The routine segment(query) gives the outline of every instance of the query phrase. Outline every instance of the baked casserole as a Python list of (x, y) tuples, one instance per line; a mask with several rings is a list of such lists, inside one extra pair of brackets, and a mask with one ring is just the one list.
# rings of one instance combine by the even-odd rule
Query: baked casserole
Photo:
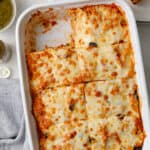
[(70, 8), (66, 10), (66, 13), (71, 22), (72, 29), (71, 42), (66, 45), (62, 45), (57, 47), (47, 47), (42, 51), (30, 52), (26, 55), (31, 92), (33, 103), (33, 111), (37, 124), (39, 134), (40, 150), (134, 150), (134, 148), (141, 147), (144, 141), (145, 136), (140, 111), (140, 98), (136, 78), (134, 52), (131, 41), (129, 28), (125, 13), (120, 7), (114, 4), (109, 4), (105, 5), (98, 5), (86, 6), (79, 8)]

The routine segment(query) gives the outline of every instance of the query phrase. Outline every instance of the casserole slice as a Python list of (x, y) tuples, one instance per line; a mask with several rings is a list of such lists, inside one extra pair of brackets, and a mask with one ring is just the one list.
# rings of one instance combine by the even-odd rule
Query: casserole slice
[(74, 85), (63, 87), (52, 88), (46, 89), (39, 93), (33, 96), (33, 112), (37, 122), (39, 130), (43, 132), (49, 128), (49, 126), (54, 125), (59, 123), (70, 122), (74, 122), (82, 120), (87, 120), (86, 106), (85, 103), (86, 103), (84, 97), (84, 85), (82, 84), (77, 84), (79, 85)]
[[(141, 147), (144, 141), (145, 135), (141, 118), (140, 113), (140, 98), (138, 94), (138, 89), (135, 79), (130, 79), (132, 80), (122, 81), (123, 80), (101, 81), (88, 83), (85, 87), (85, 95), (88, 118), (88, 126), (90, 135), (93, 137), (93, 149), (97, 149), (100, 147), (105, 150), (114, 149), (114, 150), (121, 149), (132, 149), (135, 147)], [(99, 141), (102, 141), (101, 147), (99, 142)]]
[(118, 6), (111, 4), (113, 5), (100, 5), (102, 6), (95, 5), (89, 6), (85, 6), (81, 8), (73, 8), (68, 10), (68, 13), (70, 16), (72, 28), (72, 36), (71, 34), (72, 41), (72, 45), (77, 48), (84, 48), (92, 46), (97, 47), (105, 45), (108, 45), (122, 41), (130, 41), (129, 37), (128, 24), (126, 19), (125, 14), (121, 8), (120, 10), (119, 6)]
[(80, 83), (82, 80), (82, 73), (80, 70), (80, 68), (78, 59), (78, 55), (74, 52), (72, 50), (69, 46), (59, 46), (61, 47), (53, 48), (46, 48), (45, 50), (37, 52), (32, 52), (28, 54), (27, 55), (27, 59), (28, 71), (30, 79), (30, 87), (32, 92), (36, 92), (46, 88), (48, 87), (52, 87), (59, 86), (68, 85), (72, 83)]
[(133, 50), (130, 42), (126, 42), (124, 43), (117, 44), (102, 46), (97, 48), (93, 47), (89, 48), (76, 48), (76, 52), (78, 53), (80, 63), (80, 67), (82, 71), (83, 74), (87, 74), (89, 77), (88, 81), (104, 80), (121, 79), (126, 79), (131, 78), (135, 76), (135, 71), (134, 67), (135, 63), (134, 64)]
[(49, 127), (45, 132), (40, 135), (40, 149), (43, 150), (82, 150), (80, 149), (85, 150), (90, 149), (91, 144), (87, 141), (89, 141), (88, 134), (88, 129), (87, 122), (83, 121), (75, 122), (67, 122), (54, 125)]

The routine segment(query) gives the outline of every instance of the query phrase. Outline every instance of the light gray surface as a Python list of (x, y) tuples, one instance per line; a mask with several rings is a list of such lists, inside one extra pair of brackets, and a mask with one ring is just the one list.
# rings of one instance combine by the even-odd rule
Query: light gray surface
[(143, 57), (144, 65), (146, 76), (146, 80), (148, 88), (149, 98), (150, 96), (150, 23), (148, 24), (146, 24), (138, 23), (138, 28), (140, 37), (141, 47)]
[(0, 150), (29, 150), (28, 140), (25, 130), (25, 125), (23, 111), (22, 103), (21, 98), (20, 89), (19, 80), (12, 79), (10, 80), (4, 79), (0, 79)]
[(9, 45), (12, 51), (12, 55), (10, 61), (8, 61), (8, 62), (4, 64), (0, 64), (0, 66), (3, 66), (4, 65), (8, 67), (9, 69), (10, 67), (11, 73), (11, 78), (18, 78), (17, 60), (16, 53), (16, 49), (15, 32), (16, 22), (19, 16), (23, 11), (31, 6), (42, 3), (42, 4), (47, 2), (47, 0), (14, 0), (16, 1), (17, 13), (16, 18), (12, 26), (7, 30), (3, 32), (0, 32), (0, 40), (2, 40), (7, 44)]

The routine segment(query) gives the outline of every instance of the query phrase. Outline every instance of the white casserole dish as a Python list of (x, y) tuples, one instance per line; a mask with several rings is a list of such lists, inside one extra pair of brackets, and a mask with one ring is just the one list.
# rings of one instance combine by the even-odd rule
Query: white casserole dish
[[(149, 104), (146, 85), (144, 71), (142, 57), (139, 41), (137, 29), (135, 19), (130, 7), (123, 1), (121, 0), (94, 0), (88, 1), (84, 0), (75, 0), (71, 1), (63, 0), (65, 1), (49, 2), (49, 4), (42, 5), (38, 5), (34, 7), (32, 7), (25, 11), (20, 17), (17, 24), (16, 35), (17, 56), (18, 60), (19, 75), (20, 79), (22, 98), (23, 104), (26, 123), (26, 125), (30, 147), (31, 150), (37, 150), (39, 149), (38, 138), (35, 121), (32, 114), (32, 101), (30, 96), (28, 80), (28, 76), (27, 72), (25, 56), (25, 43), (24, 45), (25, 39), (25, 25), (31, 16), (31, 14), (32, 14), (38, 10), (45, 10), (51, 7), (51, 8), (78, 7), (91, 4), (102, 4), (115, 3), (121, 7), (126, 13), (127, 18), (128, 20), (132, 43), (134, 50), (136, 66), (137, 77), (137, 81), (139, 86), (139, 90), (141, 97), (142, 102), (140, 103), (142, 104), (141, 111), (144, 127), (146, 134), (145, 142), (144, 142), (142, 150), (148, 150), (150, 147), (150, 133)], [(43, 37), (45, 38), (40, 38), (38, 43), (38, 47), (42, 48), (43, 45), (42, 40), (44, 42), (49, 37)], [(59, 41), (55, 41), (54, 46)]]

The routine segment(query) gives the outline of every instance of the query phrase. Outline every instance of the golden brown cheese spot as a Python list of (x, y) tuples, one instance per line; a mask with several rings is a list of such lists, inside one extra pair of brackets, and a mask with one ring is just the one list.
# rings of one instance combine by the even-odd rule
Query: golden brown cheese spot
[(119, 74), (116, 72), (112, 72), (111, 76), (112, 75), (114, 77), (115, 77)]
[(48, 129), (49, 127), (49, 126), (53, 125), (53, 122), (50, 120), (45, 118), (41, 118), (43, 119), (40, 119), (40, 127), (41, 131), (43, 129)]
[(57, 67), (59, 69), (61, 69), (63, 67), (62, 64), (58, 64)]
[(108, 95), (104, 95), (104, 100), (108, 100)]
[(101, 62), (104, 66), (108, 61), (107, 59), (102, 58), (101, 61)]
[(42, 102), (43, 101), (39, 98), (40, 99), (36, 98), (38, 99), (34, 98), (36, 99), (33, 101), (33, 109), (35, 117), (39, 125), (39, 127), (42, 131), (42, 129), (46, 129), (54, 123), (50, 120), (46, 118), (45, 106), (44, 105)]
[(40, 138), (40, 150), (46, 150), (45, 145), (46, 147), (46, 139), (44, 138)]
[(67, 134), (64, 138), (64, 142), (68, 141), (68, 140), (72, 139), (76, 136), (77, 132), (75, 131), (74, 131), (68, 135)]
[(96, 91), (95, 96), (97, 97), (99, 97), (103, 94), (99, 91)]
[(113, 133), (107, 136), (110, 137), (108, 138), (114, 137), (119, 144), (121, 144), (121, 140), (118, 134), (117, 133)]
[(139, 110), (139, 103), (138, 105), (137, 99), (135, 99), (133, 95), (129, 95), (130, 97), (132, 109), (136, 112), (140, 111)]
[(93, 56), (94, 54), (94, 57), (98, 57), (98, 52), (94, 52)]
[(53, 73), (52, 72), (52, 68), (49, 68), (48, 71), (49, 74)]
[(63, 147), (58, 145), (56, 147), (55, 144), (52, 148), (52, 150), (63, 150)]
[(48, 138), (50, 141), (54, 141), (55, 140), (55, 136), (50, 134), (49, 133)]
[(140, 118), (136, 118), (135, 125), (137, 128), (136, 134), (139, 134), (137, 133), (143, 131), (143, 127), (142, 120)]
[(120, 94), (119, 93), (119, 88), (120, 87), (116, 86), (111, 90), (111, 94), (114, 95)]

